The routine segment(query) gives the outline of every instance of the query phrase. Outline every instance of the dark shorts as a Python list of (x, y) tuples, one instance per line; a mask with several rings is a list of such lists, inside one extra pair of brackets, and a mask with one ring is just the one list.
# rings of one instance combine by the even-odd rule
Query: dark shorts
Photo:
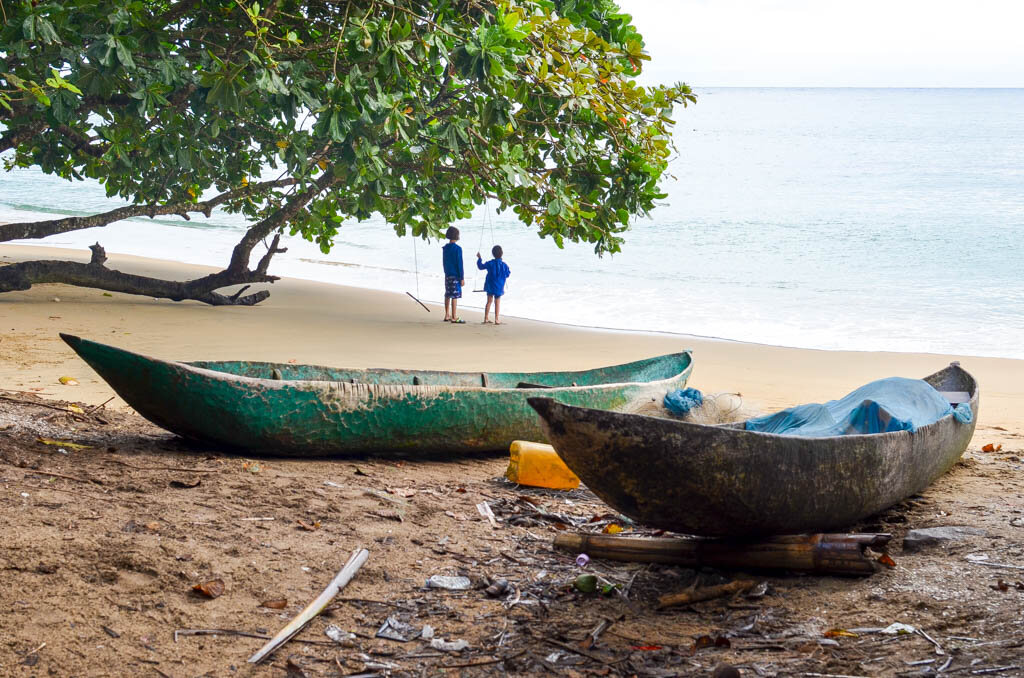
[(457, 299), (461, 298), (462, 294), (460, 279), (454, 276), (446, 276), (445, 281), (445, 299)]

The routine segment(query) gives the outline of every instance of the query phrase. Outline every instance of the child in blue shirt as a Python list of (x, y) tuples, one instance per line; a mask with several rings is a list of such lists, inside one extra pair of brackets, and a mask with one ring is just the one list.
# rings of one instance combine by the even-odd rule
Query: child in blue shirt
[(483, 324), (490, 323), (488, 317), (492, 301), (494, 306), (494, 324), (501, 324), (499, 316), (500, 308), (500, 299), (504, 293), (505, 283), (510, 274), (510, 268), (502, 261), (503, 251), (500, 246), (495, 245), (492, 249), (493, 260), (484, 263), (479, 252), (477, 254), (477, 265), (478, 269), (487, 271), (483, 290), (487, 293)]
[(464, 284), (464, 275), (462, 249), (456, 242), (460, 236), (459, 230), (455, 227), (449, 227), (446, 231), (445, 236), (450, 242), (443, 247), (443, 267), (445, 275), (445, 314), (444, 321), (461, 324), (465, 322), (457, 314), (457, 301), (462, 295), (461, 289)]

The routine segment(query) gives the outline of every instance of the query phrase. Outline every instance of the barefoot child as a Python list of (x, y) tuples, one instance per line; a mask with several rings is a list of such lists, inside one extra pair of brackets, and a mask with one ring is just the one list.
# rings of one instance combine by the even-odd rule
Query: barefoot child
[(459, 230), (455, 227), (449, 227), (444, 236), (450, 240), (443, 248), (443, 267), (445, 275), (445, 314), (444, 321), (461, 324), (465, 322), (457, 314), (457, 301), (462, 295), (461, 289), (464, 284), (464, 276), (462, 250), (460, 246), (456, 244), (460, 236)]
[(502, 261), (503, 249), (497, 245), (492, 248), (493, 259), (484, 263), (479, 252), (477, 254), (477, 265), (478, 269), (487, 271), (484, 286), (484, 290), (487, 294), (483, 323), (490, 323), (488, 318), (492, 301), (494, 305), (494, 324), (500, 324), (500, 299), (504, 293), (506, 279), (510, 276), (510, 268)]

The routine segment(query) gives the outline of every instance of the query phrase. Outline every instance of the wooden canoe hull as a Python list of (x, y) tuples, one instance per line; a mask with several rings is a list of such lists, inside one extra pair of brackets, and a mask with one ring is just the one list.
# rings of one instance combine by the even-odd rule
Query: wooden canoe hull
[(905, 431), (881, 434), (810, 438), (753, 432), (730, 426), (708, 426), (661, 418), (575, 407), (544, 398), (531, 398), (530, 404), (539, 412), (552, 445), (571, 470), (606, 503), (635, 521), (658, 528), (697, 535), (746, 537), (843, 529), (924, 489), (957, 462), (973, 436), (980, 398), (975, 378), (955, 364), (924, 379), (941, 391), (969, 392), (972, 421), (963, 425), (952, 414), (911, 434)]
[[(241, 362), (213, 362), (185, 363), (161, 360), (68, 335), (60, 335), (139, 414), (165, 429), (189, 438), (256, 453), (296, 456), (324, 456), (367, 453), (441, 453), (507, 450), (514, 439), (545, 440), (539, 420), (527, 403), (528, 396), (545, 394), (573, 404), (616, 409), (642, 398), (656, 398), (684, 385), (693, 367), (689, 351), (586, 372), (546, 373), (463, 373), (392, 370), (346, 370), (303, 365)], [(552, 388), (514, 388), (517, 383), (546, 384)]]

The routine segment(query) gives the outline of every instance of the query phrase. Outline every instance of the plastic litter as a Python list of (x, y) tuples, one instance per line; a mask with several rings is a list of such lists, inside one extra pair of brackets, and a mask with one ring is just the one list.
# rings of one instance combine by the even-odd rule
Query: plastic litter
[(376, 637), (403, 642), (407, 642), (421, 635), (421, 629), (404, 622), (393, 616), (389, 616), (376, 633)]
[(471, 580), (467, 577), (459, 576), (453, 576), (433, 575), (426, 580), (425, 586), (429, 588), (436, 588), (448, 590), (467, 590), (471, 588), (472, 584)]
[(453, 641), (447, 641), (437, 638), (433, 638), (430, 643), (431, 648), (446, 652), (458, 652), (466, 649), (469, 647), (469, 643), (465, 639), (460, 639)]
[(580, 553), (577, 557), (575, 561), (578, 567), (584, 567), (590, 562), (590, 557), (584, 553)]
[(897, 622), (894, 622), (880, 631), (880, 633), (889, 635), (906, 634), (913, 634), (918, 630), (913, 626)]
[(510, 461), (505, 475), (511, 482), (531, 486), (565, 490), (574, 489), (579, 486), (580, 480), (564, 463), (551, 445), (526, 441), (513, 441), (510, 447)]
[(345, 647), (354, 647), (355, 645), (356, 636), (352, 633), (343, 630), (335, 625), (329, 625), (324, 630), (325, 635), (334, 642)]

